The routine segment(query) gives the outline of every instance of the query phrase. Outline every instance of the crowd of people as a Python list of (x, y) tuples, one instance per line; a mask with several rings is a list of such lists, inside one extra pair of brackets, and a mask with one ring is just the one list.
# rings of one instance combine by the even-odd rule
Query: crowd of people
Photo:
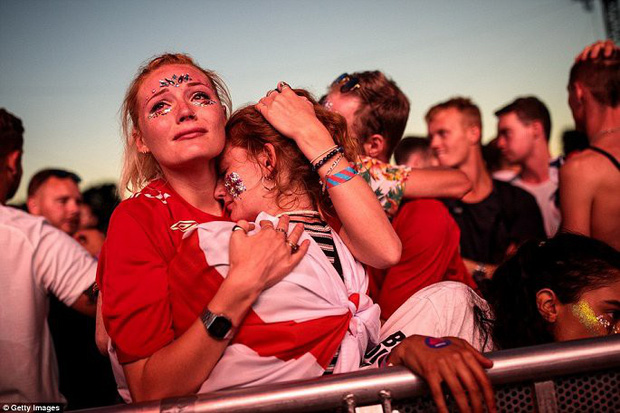
[[(30, 180), (25, 211), (6, 205), (20, 184), (24, 127), (18, 117), (0, 108), (0, 299), (0, 363), (8, 373), (0, 376), (0, 402), (68, 402), (71, 409), (120, 402), (117, 395), (107, 393), (114, 380), (121, 400), (131, 403), (403, 364), (426, 379), (440, 411), (447, 411), (441, 384), (446, 383), (461, 411), (495, 411), (494, 393), (485, 371), (493, 365), (481, 352), (620, 333), (620, 49), (610, 41), (591, 44), (576, 59), (568, 79), (569, 103), (577, 128), (588, 141), (569, 156), (553, 158), (549, 149), (552, 119), (545, 104), (535, 96), (518, 97), (497, 111), (497, 138), (483, 147), (481, 110), (470, 98), (458, 96), (435, 104), (426, 113), (428, 137), (403, 137), (411, 103), (395, 82), (379, 71), (345, 73), (335, 79), (318, 101), (308, 92), (280, 82), (255, 103), (233, 111), (227, 87), (217, 75), (184, 54), (161, 54), (142, 66), (128, 88), (121, 109), (125, 155), (117, 192), (131, 195), (120, 203), (111, 185), (80, 192), (78, 174), (60, 169), (41, 170)], [(64, 367), (77, 359), (83, 370)], [(75, 320), (74, 310), (89, 316)], [(95, 345), (104, 356), (92, 354)]]

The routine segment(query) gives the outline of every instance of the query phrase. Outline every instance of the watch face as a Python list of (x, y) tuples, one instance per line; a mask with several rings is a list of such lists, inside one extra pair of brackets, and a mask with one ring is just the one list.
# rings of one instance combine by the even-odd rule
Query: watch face
[(212, 335), (214, 337), (219, 339), (223, 339), (230, 330), (232, 328), (232, 324), (230, 320), (225, 317), (221, 316), (216, 316), (213, 320), (208, 326), (208, 330)]

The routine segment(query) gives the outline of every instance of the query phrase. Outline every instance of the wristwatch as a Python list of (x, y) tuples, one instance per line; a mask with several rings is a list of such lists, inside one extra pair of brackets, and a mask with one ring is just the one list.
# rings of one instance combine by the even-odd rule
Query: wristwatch
[(200, 317), (205, 327), (208, 334), (213, 338), (217, 340), (226, 340), (232, 338), (236, 331), (230, 319), (224, 315), (218, 314), (214, 314), (206, 308)]

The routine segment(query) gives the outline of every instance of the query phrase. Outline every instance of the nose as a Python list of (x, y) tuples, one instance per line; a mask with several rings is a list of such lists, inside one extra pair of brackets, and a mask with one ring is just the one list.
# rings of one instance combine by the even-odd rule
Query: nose
[(195, 119), (196, 117), (194, 110), (194, 106), (190, 104), (187, 102), (180, 102), (178, 108), (178, 123), (180, 123), (186, 121), (190, 119)]
[(504, 149), (506, 146), (506, 140), (502, 135), (498, 136), (496, 144), (498, 149)]
[(81, 200), (75, 199), (71, 199), (67, 204), (67, 210), (69, 214), (69, 215), (73, 216), (75, 215), (79, 215), (80, 211), (80, 208)]
[(222, 200), (223, 202), (228, 194), (228, 193), (224, 185), (223, 179), (219, 178), (216, 184), (216, 186), (214, 192), (214, 197), (218, 200)]
[(436, 150), (438, 148), (439, 144), (439, 140), (437, 136), (438, 135), (430, 135), (428, 139), (430, 140), (430, 146), (432, 150)]

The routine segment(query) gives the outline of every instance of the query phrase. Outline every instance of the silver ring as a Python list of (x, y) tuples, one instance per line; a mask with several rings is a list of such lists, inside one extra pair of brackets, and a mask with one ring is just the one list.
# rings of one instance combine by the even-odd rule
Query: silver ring
[(247, 234), (246, 230), (242, 227), (238, 225), (234, 225), (236, 226), (233, 226), (232, 231), (233, 232), (241, 230), (242, 231)]
[(277, 87), (277, 91), (280, 92), (282, 91), (284, 87), (292, 88), (289, 84), (283, 81), (280, 81)]
[(293, 243), (287, 239), (285, 242), (289, 245), (291, 249), (291, 253), (293, 254), (298, 251), (299, 247), (299, 245)]

